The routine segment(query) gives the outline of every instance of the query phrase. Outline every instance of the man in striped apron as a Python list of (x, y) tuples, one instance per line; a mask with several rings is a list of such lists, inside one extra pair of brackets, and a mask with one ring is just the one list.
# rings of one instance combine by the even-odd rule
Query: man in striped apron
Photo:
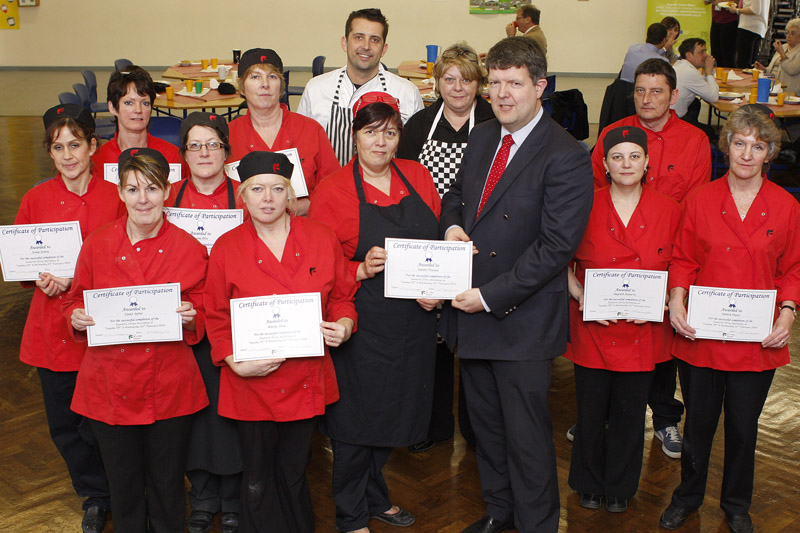
[(352, 122), (352, 106), (363, 94), (374, 91), (386, 92), (398, 99), (401, 116), (404, 123), (415, 113), (423, 108), (420, 92), (412, 83), (387, 71), (380, 62), (387, 49), (388, 22), (379, 9), (362, 9), (351, 13), (347, 21), (341, 43), (347, 57), (347, 66), (313, 78), (307, 83), (297, 112), (317, 120), (325, 130), (337, 156), (342, 165), (348, 164), (353, 155)]

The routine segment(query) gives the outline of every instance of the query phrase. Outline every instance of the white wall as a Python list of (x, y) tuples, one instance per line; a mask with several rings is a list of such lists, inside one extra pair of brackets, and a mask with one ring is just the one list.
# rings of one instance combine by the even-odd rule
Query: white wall
[[(111, 66), (115, 58), (124, 57), (144, 66), (170, 65), (183, 58), (229, 57), (231, 48), (246, 49), (259, 46), (275, 48), (287, 66), (309, 66), (313, 57), (320, 54), (327, 56), (326, 66), (343, 65), (344, 56), (339, 44), (347, 14), (352, 10), (364, 7), (380, 7), (390, 21), (389, 49), (383, 63), (392, 68), (404, 59), (424, 58), (424, 44), (448, 45), (463, 39), (483, 52), (504, 35), (504, 27), (514, 15), (469, 15), (468, 0), (310, 0), (306, 2), (257, 0), (42, 0), (40, 7), (20, 8), (20, 29), (0, 31), (0, 67), (83, 67)], [(549, 71), (580, 73), (616, 73), (619, 69), (628, 44), (644, 41), (646, 0), (534, 0), (542, 12), (542, 25), (548, 39)]]

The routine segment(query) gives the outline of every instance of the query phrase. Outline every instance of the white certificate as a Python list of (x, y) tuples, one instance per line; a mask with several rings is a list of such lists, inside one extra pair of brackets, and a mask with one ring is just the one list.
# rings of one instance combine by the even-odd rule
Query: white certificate
[(772, 332), (777, 290), (749, 290), (698, 286), (690, 285), (689, 292), (687, 323), (696, 330), (696, 338), (702, 338), (731, 341), (760, 342)]
[(194, 236), (200, 243), (206, 246), (209, 252), (218, 238), (225, 233), (243, 223), (243, 209), (192, 209), (164, 207), (167, 220)]
[(385, 270), (384, 296), (388, 298), (416, 299), (420, 298), (452, 300), (455, 296), (472, 287), (472, 242), (428, 240), (416, 240), (385, 238), (385, 247), (387, 254)]
[[(285, 155), (293, 165), (293, 170), (291, 178), (291, 185), (297, 198), (305, 197), (309, 194), (301, 163), (298, 150), (295, 148), (275, 151), (275, 153), (281, 153)], [(241, 180), (238, 174), (238, 168), (240, 161), (225, 164), (225, 174), (232, 179), (239, 181)]]
[[(104, 179), (117, 185), (119, 184), (118, 165), (117, 163), (104, 163)], [(181, 175), (182, 171), (180, 163), (170, 163), (169, 166), (170, 170), (168, 180), (171, 184), (180, 181), (182, 176)]]
[(0, 226), (0, 263), (5, 281), (29, 281), (38, 280), (40, 273), (47, 272), (59, 277), (73, 278), (77, 259), (82, 243), (79, 221), (72, 222)]
[(668, 273), (664, 271), (612, 269), (587, 269), (584, 282), (584, 300), (583, 321), (620, 319), (643, 320), (655, 322), (663, 322)]
[(324, 355), (324, 343), (320, 325), (322, 321), (321, 297), (319, 292), (230, 299), (233, 350), (234, 362), (263, 359), (308, 357)]
[(183, 339), (182, 318), (176, 310), (181, 304), (180, 283), (169, 283), (167, 284), (131, 286), (92, 290), (84, 290), (84, 311), (95, 320), (95, 325), (87, 328), (88, 346), (141, 343), (178, 341)]

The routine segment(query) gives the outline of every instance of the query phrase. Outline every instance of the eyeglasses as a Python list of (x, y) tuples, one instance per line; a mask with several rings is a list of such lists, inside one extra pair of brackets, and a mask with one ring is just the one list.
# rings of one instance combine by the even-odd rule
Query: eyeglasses
[(221, 142), (217, 141), (211, 141), (206, 143), (193, 142), (186, 145), (185, 148), (187, 151), (198, 152), (204, 147), (209, 151), (214, 151), (222, 149), (225, 145)]
[(443, 52), (441, 57), (445, 58), (452, 59), (456, 58), (462, 55), (472, 59), (476, 59), (477, 57), (475, 53), (467, 49), (459, 47), (454, 47), (448, 49)]

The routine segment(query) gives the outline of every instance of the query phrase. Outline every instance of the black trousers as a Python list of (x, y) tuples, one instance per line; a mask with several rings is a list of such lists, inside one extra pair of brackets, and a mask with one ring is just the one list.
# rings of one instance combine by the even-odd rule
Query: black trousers
[[(436, 442), (448, 440), (454, 436), (455, 428), (455, 419), (453, 413), (454, 383), (454, 376), (455, 358), (445, 342), (439, 342), (437, 346), (434, 378), (431, 416), (428, 433), (428, 438)], [(458, 418), (460, 432), (468, 442), (474, 445), (474, 434), (471, 427), (464, 397), (462, 380), (459, 376), (458, 399), (459, 403)]]
[(387, 487), (382, 471), (394, 448), (352, 444), (331, 440), (333, 455), (333, 497), (336, 508), (336, 526), (339, 531), (350, 531), (367, 527), (370, 517), (390, 510), (392, 506)]
[(713, 54), (719, 67), (728, 68), (733, 68), (735, 67), (738, 20), (734, 20), (723, 24), (712, 22), (710, 30), (710, 36), (711, 54)]
[(460, 365), (470, 417), (476, 437), (476, 452), (483, 498), (487, 505), (486, 514), (501, 520), (513, 520), (520, 533), (545, 533), (558, 531), (560, 509), (554, 443), (548, 402), (552, 361), (502, 361), (461, 358)]
[(303, 420), (285, 422), (263, 421), (239, 421), (238, 425), (244, 460), (239, 528), (242, 533), (314, 533), (314, 519), (311, 498), (306, 473), (313, 435), (317, 422), (317, 417)]
[(147, 425), (111, 425), (91, 419), (91, 424), (98, 441), (107, 473), (110, 487), (114, 529), (115, 533), (184, 533), (185, 501), (184, 468), (192, 416), (182, 416), (158, 421)]
[(648, 403), (653, 413), (653, 425), (655, 432), (670, 426), (677, 426), (681, 419), (684, 408), (683, 404), (675, 398), (677, 379), (677, 360), (673, 358), (667, 361), (656, 364), (648, 399)]
[(577, 422), (573, 446), (569, 477), (569, 486), (580, 492), (599, 494), (609, 497), (630, 498), (637, 492), (641, 471), (643, 454), (646, 405), (652, 379), (653, 372), (619, 372), (585, 367), (574, 364), (577, 407)]
[(50, 435), (67, 466), (75, 490), (78, 496), (85, 499), (83, 506), (84, 510), (92, 506), (98, 506), (109, 510), (111, 506), (108, 483), (99, 448), (88, 420), (70, 409), (78, 372), (57, 372), (42, 368), (38, 368), (44, 400), (44, 404)]
[(752, 67), (757, 56), (757, 51), (761, 42), (761, 37), (755, 33), (744, 29), (738, 28), (737, 33), (736, 49), (737, 53), (736, 68), (748, 68)]
[(733, 372), (693, 366), (683, 361), (679, 361), (679, 370), (687, 412), (684, 428), (684, 436), (681, 461), (681, 482), (672, 495), (672, 504), (691, 509), (698, 508), (703, 502), (713, 441), (721, 412), (724, 407), (724, 462), (720, 506), (728, 515), (748, 513), (752, 499), (755, 449), (758, 431), (758, 421), (774, 376), (774, 370), (759, 372)]
[(185, 472), (191, 484), (189, 498), (191, 509), (216, 513), (217, 511), (239, 513), (240, 508), (241, 486), (242, 474), (219, 475), (203, 470), (198, 469)]

